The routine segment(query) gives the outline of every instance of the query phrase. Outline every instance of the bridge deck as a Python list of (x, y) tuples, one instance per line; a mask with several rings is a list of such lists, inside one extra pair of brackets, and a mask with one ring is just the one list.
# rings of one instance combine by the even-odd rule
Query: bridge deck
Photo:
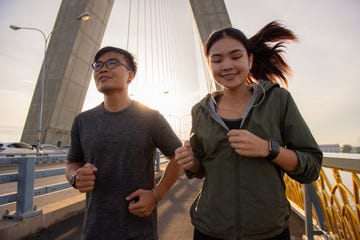
[[(192, 239), (193, 228), (190, 221), (189, 208), (196, 194), (199, 190), (201, 186), (201, 181), (195, 179), (190, 181), (183, 175), (159, 205), (158, 210), (158, 228), (160, 240), (164, 239), (183, 240), (187, 240)], [(58, 223), (33, 236), (26, 238), (27, 240), (34, 239), (40, 240), (43, 239), (55, 239), (59, 240), (63, 239), (70, 240), (79, 240), (83, 217), (83, 214), (78, 214), (68, 219)], [(290, 229), (292, 240), (302, 239), (302, 235), (304, 234), (304, 223), (302, 219), (293, 213), (290, 218)]]

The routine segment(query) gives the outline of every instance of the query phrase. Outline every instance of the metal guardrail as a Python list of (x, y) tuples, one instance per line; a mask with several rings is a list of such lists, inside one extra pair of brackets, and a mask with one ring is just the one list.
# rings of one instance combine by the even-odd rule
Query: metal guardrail
[(65, 168), (60, 168), (56, 169), (35, 171), (35, 164), (49, 162), (57, 162), (66, 160), (66, 154), (61, 155), (36, 156), (1, 158), (0, 165), (18, 164), (18, 174), (0, 174), (0, 184), (17, 181), (17, 193), (0, 195), (0, 205), (16, 201), (16, 212), (12, 215), (8, 212), (5, 213), (3, 217), (8, 218), (22, 219), (42, 214), (42, 210), (38, 210), (33, 207), (33, 197), (71, 187), (70, 183), (61, 183), (34, 189), (34, 182), (35, 178), (45, 177), (64, 174)]
[[(311, 184), (300, 184), (286, 176), (285, 180), (287, 187), (287, 196), (296, 207), (303, 210), (305, 223), (305, 235), (308, 240), (313, 240), (315, 235), (328, 239), (360, 239), (360, 200), (359, 195), (360, 183), (359, 179), (360, 169), (360, 155), (352, 154), (347, 154), (339, 155), (325, 153), (323, 160), (323, 165), (319, 179)], [(332, 185), (330, 179), (329, 172), (333, 172)]]
[[(9, 218), (20, 219), (20, 220), (42, 214), (42, 210), (38, 210), (33, 205), (33, 201), (34, 197), (72, 187), (68, 182), (64, 182), (43, 187), (34, 188), (34, 182), (35, 178), (39, 178), (65, 174), (65, 167), (47, 170), (41, 170), (35, 171), (35, 165), (40, 163), (66, 161), (66, 154), (61, 155), (35, 156), (0, 158), (0, 166), (18, 164), (18, 173), (14, 174), (0, 174), (0, 184), (18, 181), (17, 182), (17, 193), (4, 194), (0, 196), (0, 205), (7, 204), (7, 203), (16, 202), (16, 210), (15, 214), (11, 214), (7, 211), (3, 216), (5, 218)], [(155, 171), (160, 171), (160, 166), (167, 163), (169, 160), (159, 161), (163, 157), (158, 151), (156, 154)]]
[[(360, 183), (359, 179), (360, 169), (360, 156), (359, 159), (350, 156), (344, 157), (325, 155), (323, 161), (323, 167), (319, 179), (312, 184), (307, 184), (303, 185), (296, 182), (285, 176), (285, 181), (287, 185), (287, 195), (290, 201), (296, 204), (298, 208), (303, 209), (305, 224), (305, 232), (308, 240), (314, 239), (314, 235), (321, 235), (328, 239), (360, 239)], [(16, 194), (9, 194), (0, 196), (0, 205), (7, 203), (16, 201), (16, 212), (12, 215), (5, 213), (4, 217), (19, 219), (27, 218), (42, 214), (42, 210), (38, 210), (33, 207), (33, 197), (71, 187), (69, 183), (61, 183), (34, 189), (34, 179), (37, 178), (64, 174), (64, 168), (35, 171), (35, 164), (47, 162), (66, 161), (66, 155), (53, 155), (51, 156), (41, 156), (21, 157), (1, 158), (0, 165), (18, 164), (18, 174), (0, 174), (0, 184), (17, 181), (18, 185)], [(343, 183), (341, 176), (340, 171), (344, 171), (351, 174), (353, 189), (352, 193), (350, 187)], [(159, 161), (163, 156), (158, 152), (156, 156), (155, 171), (160, 171), (160, 166), (168, 161)], [(331, 184), (325, 172), (324, 167), (332, 170), (335, 183)]]

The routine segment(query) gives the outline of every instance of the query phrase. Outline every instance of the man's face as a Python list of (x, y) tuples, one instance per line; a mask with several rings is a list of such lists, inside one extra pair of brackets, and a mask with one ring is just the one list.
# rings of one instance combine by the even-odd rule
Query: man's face
[(116, 91), (127, 91), (129, 84), (134, 77), (134, 73), (126, 67), (126, 63), (125, 59), (123, 55), (119, 53), (110, 51), (105, 53), (98, 58), (96, 62), (99, 63), (103, 63), (101, 68), (98, 70), (94, 70), (94, 77), (96, 85), (98, 91), (104, 93), (104, 94), (109, 93)]

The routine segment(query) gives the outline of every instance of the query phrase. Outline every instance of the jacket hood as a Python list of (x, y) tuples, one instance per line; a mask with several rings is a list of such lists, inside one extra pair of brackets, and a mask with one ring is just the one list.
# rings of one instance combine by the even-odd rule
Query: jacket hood
[[(279, 84), (264, 80), (260, 80), (258, 83), (254, 83), (248, 84), (248, 88), (252, 89), (255, 95), (254, 104), (259, 104), (265, 96), (268, 91), (273, 88), (280, 87), (280, 85)], [(208, 93), (200, 102), (201, 105), (205, 108), (209, 108), (210, 105), (216, 104), (215, 97), (223, 94), (223, 90), (219, 90), (211, 93)]]

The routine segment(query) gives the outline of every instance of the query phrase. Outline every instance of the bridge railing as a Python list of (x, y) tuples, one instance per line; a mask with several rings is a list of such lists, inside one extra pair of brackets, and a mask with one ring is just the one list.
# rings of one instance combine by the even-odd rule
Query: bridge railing
[(66, 155), (61, 155), (36, 156), (32, 155), (24, 157), (18, 157), (0, 158), (0, 166), (4, 167), (5, 166), (18, 164), (18, 173), (0, 174), (0, 184), (13, 182), (17, 182), (17, 192), (14, 193), (4, 194), (0, 196), (0, 205), (9, 203), (16, 202), (16, 210), (15, 214), (12, 214), (8, 211), (4, 213), (3, 218), (11, 218), (22, 219), (42, 214), (42, 210), (38, 210), (33, 205), (33, 197), (41, 195), (71, 187), (70, 183), (64, 182), (43, 187), (34, 188), (34, 184), (35, 178), (39, 178), (64, 174), (64, 167), (48, 170), (39, 170), (35, 171), (35, 165), (41, 163), (66, 161)]
[(359, 179), (360, 171), (360, 155), (352, 154), (341, 156), (336, 156), (329, 154), (325, 154), (323, 161), (323, 165), (319, 179), (312, 184), (300, 184), (286, 176), (285, 180), (287, 187), (287, 197), (292, 203), (293, 210), (305, 219), (305, 232), (307, 239), (311, 240), (316, 235), (321, 235), (328, 239), (337, 239), (341, 240), (360, 239), (360, 201), (359, 195), (360, 183)]
[[(34, 182), (36, 178), (40, 178), (65, 174), (65, 165), (62, 167), (44, 170), (35, 170), (35, 165), (41, 163), (65, 161), (67, 156), (64, 154), (62, 155), (35, 156), (0, 158), (0, 167), (18, 164), (18, 173), (0, 174), (0, 184), (13, 182), (17, 182), (17, 191), (18, 192), (0, 195), (0, 205), (16, 202), (16, 211), (13, 215), (7, 210), (2, 217), (7, 218), (21, 219), (20, 220), (42, 214), (42, 209), (39, 210), (34, 207), (34, 197), (42, 195), (72, 187), (67, 181), (42, 187), (34, 188)], [(158, 151), (156, 154), (155, 171), (160, 171), (160, 165), (167, 163), (167, 159), (161, 160), (161, 155)]]
[[(360, 169), (360, 158), (348, 157), (325, 156), (323, 162), (323, 167), (318, 180), (312, 184), (303, 185), (296, 182), (285, 176), (285, 181), (287, 185), (287, 197), (292, 202), (293, 210), (305, 219), (305, 231), (307, 239), (313, 239), (314, 235), (321, 235), (331, 239), (360, 239), (360, 199), (359, 195), (360, 183), (359, 179)], [(71, 188), (70, 184), (66, 182), (38, 188), (34, 189), (34, 179), (42, 177), (64, 174), (64, 167), (56, 169), (35, 171), (35, 164), (44, 162), (65, 161), (66, 155), (56, 155), (54, 156), (44, 156), (1, 158), (0, 165), (14, 164), (18, 164), (18, 173), (14, 174), (0, 174), (0, 183), (18, 182), (17, 193), (13, 194), (5, 194), (0, 196), (0, 205), (7, 203), (16, 201), (16, 210), (15, 214), (5, 213), (3, 217), (22, 219), (42, 214), (42, 210), (38, 210), (33, 207), (33, 197), (60, 190), (66, 188)], [(160, 165), (168, 161), (160, 161), (160, 153), (157, 153), (155, 170), (160, 171)]]

